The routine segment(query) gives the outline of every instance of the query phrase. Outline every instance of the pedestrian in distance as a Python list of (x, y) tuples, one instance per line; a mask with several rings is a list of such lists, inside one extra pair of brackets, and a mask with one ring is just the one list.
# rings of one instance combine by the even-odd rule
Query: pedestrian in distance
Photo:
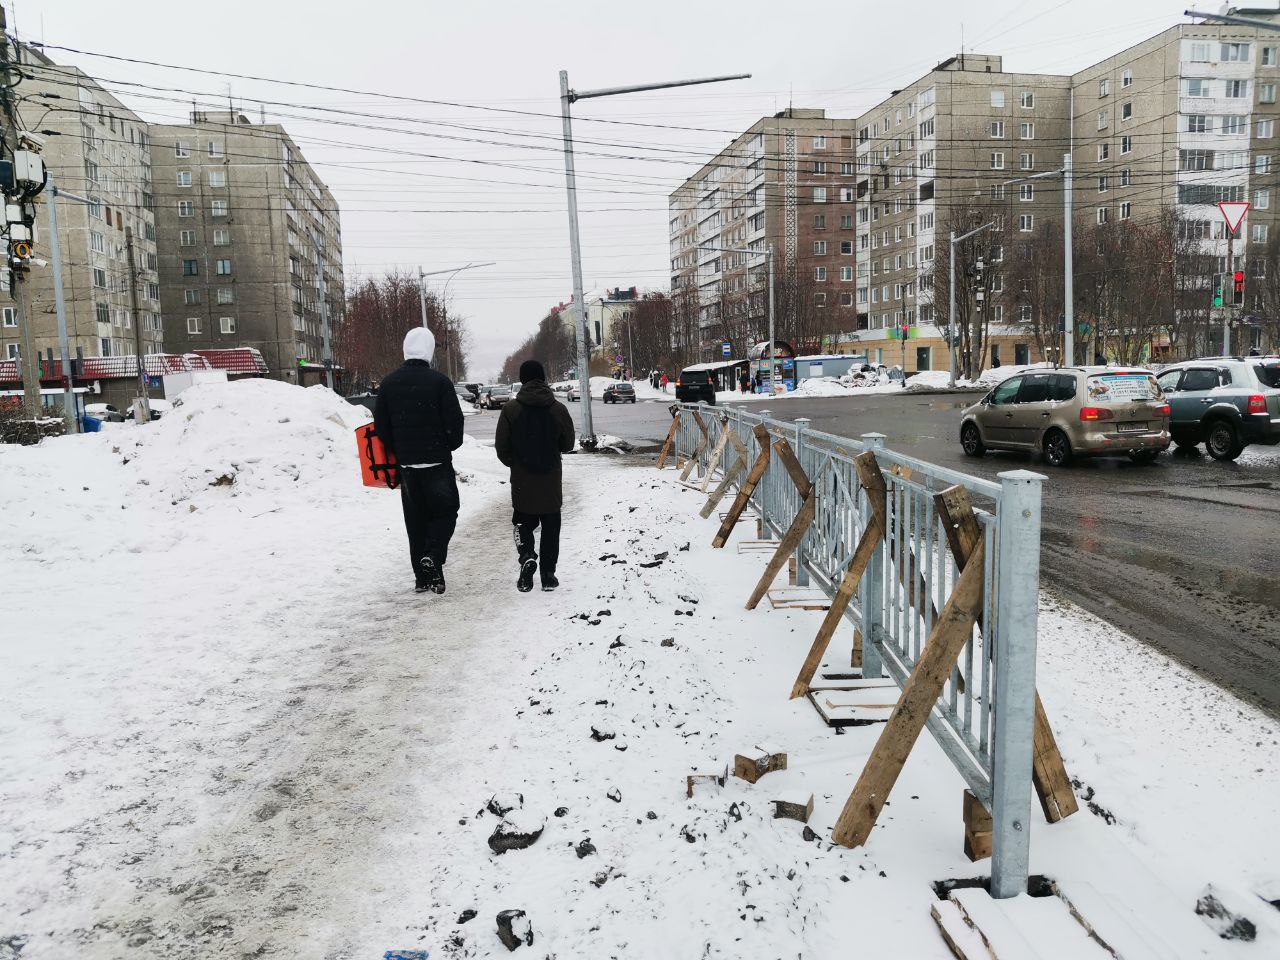
[[(557, 399), (546, 382), (544, 369), (537, 360), (527, 360), (520, 366), (521, 389), (514, 399), (503, 407), (496, 427), (495, 446), (498, 458), (511, 472), (512, 523), (519, 567), (517, 589), (521, 592), (532, 591), (534, 573), (539, 571), (542, 591), (552, 591), (560, 585), (555, 573), (558, 560), (562, 502), (562, 454), (572, 451), (575, 440), (574, 424), (567, 407)], [(540, 543), (536, 544), (534, 534), (541, 527)]]
[(668, 384), (668, 377), (664, 372), (661, 376), (660, 381), (662, 392), (666, 393)]
[(751, 388), (751, 379), (748, 373), (744, 371), (739, 378), (739, 384), (740, 392), (744, 394), (749, 393)]
[(430, 367), (436, 340), (426, 327), (415, 327), (406, 335), (403, 346), (404, 364), (383, 379), (374, 407), (374, 432), (395, 456), (416, 592), (445, 593), (444, 568), (460, 505), (458, 489), (451, 454), (463, 444), (463, 417), (454, 386), (447, 376)]

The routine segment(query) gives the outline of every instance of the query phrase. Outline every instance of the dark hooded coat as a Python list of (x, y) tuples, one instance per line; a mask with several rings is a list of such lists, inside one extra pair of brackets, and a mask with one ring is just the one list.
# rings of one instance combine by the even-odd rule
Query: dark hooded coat
[(575, 430), (571, 415), (544, 381), (535, 380), (523, 384), (513, 400), (503, 406), (496, 429), (495, 444), (497, 456), (511, 470), (511, 497), (515, 511), (531, 514), (559, 513), (562, 505), (562, 479), (561, 454), (571, 452), (575, 442)]

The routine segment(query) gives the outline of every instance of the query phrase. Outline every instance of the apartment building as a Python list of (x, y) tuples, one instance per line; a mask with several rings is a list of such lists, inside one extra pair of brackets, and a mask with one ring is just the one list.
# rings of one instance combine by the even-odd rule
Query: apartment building
[(302, 365), (323, 362), (323, 325), (327, 316), (332, 331), (341, 323), (345, 304), (339, 212), (335, 199), (281, 125), (256, 123), (240, 112), (193, 112), (187, 124), (152, 126), (161, 301), (169, 323), (165, 344), (174, 352), (245, 347), (258, 348), (273, 377), (298, 383)]
[[(672, 294), (678, 309), (697, 315), (689, 352), (719, 358), (721, 340), (739, 341), (744, 330), (759, 332), (767, 317), (766, 251), (773, 249), (777, 294), (775, 306), (779, 338), (786, 337), (798, 312), (823, 310), (831, 314), (830, 328), (854, 324), (855, 313), (852, 284), (841, 296), (840, 276), (853, 277), (854, 257), (855, 120), (828, 118), (822, 109), (790, 108), (756, 122), (671, 194), (669, 201), (669, 244)], [(747, 249), (747, 253), (727, 252), (716, 247)], [(744, 353), (748, 343), (734, 343)]]
[(857, 312), (853, 334), (838, 347), (843, 352), (866, 352), (873, 362), (902, 365), (909, 372), (948, 367), (948, 345), (943, 335), (948, 315), (945, 287), (935, 282), (948, 271), (949, 232), (963, 233), (988, 221), (994, 224), (982, 240), (991, 253), (986, 309), (989, 335), (981, 365), (1033, 361), (1033, 345), (1018, 323), (1024, 319), (1002, 272), (1016, 245), (1052, 228), (1060, 232), (1064, 216), (1061, 183), (1025, 179), (1060, 167), (1069, 139), (1070, 77), (1003, 72), (999, 56), (966, 54), (951, 58), (862, 115), (857, 122), (855, 214), (856, 280), (851, 284)]
[[(59, 65), (39, 51), (23, 45), (20, 49), (25, 74), (21, 82), (20, 117), (27, 128), (47, 132), (43, 155), (52, 183), (91, 202), (87, 204), (64, 198), (58, 201), (57, 213), (62, 264), (62, 282), (71, 355), (84, 357), (117, 356), (162, 352), (164, 333), (159, 285), (149, 132), (138, 116), (77, 68)], [(34, 264), (26, 284), (27, 312), (38, 353), (59, 356), (52, 264)], [(0, 294), (0, 359), (16, 359), (20, 354), (20, 336), (14, 308), (6, 290)], [(50, 195), (47, 190), (37, 205), (38, 253), (42, 260), (51, 260), (49, 211)], [(127, 235), (133, 236), (138, 311), (136, 322), (131, 301)]]

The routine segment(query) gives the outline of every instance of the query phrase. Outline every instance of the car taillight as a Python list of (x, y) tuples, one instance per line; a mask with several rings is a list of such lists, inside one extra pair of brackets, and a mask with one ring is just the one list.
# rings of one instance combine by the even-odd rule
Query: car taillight
[(678, 378), (677, 377), (676, 384), (678, 386), (682, 385), (682, 381)]
[(1171, 415), (1171, 409), (1170, 405), (1166, 403), (1155, 408), (1155, 412), (1158, 416), (1167, 417)]
[(1267, 413), (1266, 398), (1262, 395), (1252, 395), (1247, 398), (1247, 412), (1250, 414), (1263, 414)]
[(1085, 406), (1080, 409), (1079, 418), (1082, 422), (1109, 420), (1115, 419), (1111, 409)]

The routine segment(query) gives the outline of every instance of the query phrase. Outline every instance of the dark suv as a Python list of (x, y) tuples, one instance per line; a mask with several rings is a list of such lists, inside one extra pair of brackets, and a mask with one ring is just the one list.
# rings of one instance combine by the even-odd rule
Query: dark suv
[(1277, 445), (1280, 441), (1280, 358), (1249, 357), (1245, 358), (1215, 358), (1181, 362), (1162, 371), (1157, 378), (1170, 404), (1172, 411), (1170, 427), (1173, 441), (1180, 447), (1189, 448), (1204, 443), (1209, 454), (1215, 459), (1227, 461), (1236, 459), (1248, 444)]
[(634, 403), (638, 400), (634, 387), (631, 383), (624, 381), (617, 381), (605, 386), (603, 393), (603, 403), (626, 402)]
[(681, 372), (676, 382), (676, 400), (682, 402), (697, 402), (702, 401), (711, 405), (715, 405), (715, 384), (713, 376), (709, 369), (687, 368)]

